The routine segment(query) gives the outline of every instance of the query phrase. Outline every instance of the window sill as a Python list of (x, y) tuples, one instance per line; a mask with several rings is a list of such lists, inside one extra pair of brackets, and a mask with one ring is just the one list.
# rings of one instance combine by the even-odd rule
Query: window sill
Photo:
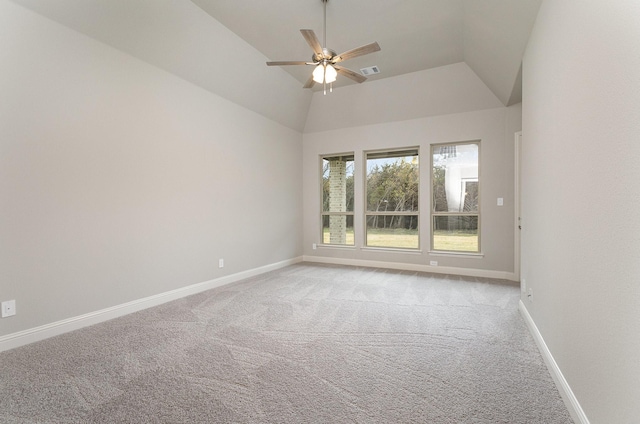
[(356, 250), (355, 245), (348, 245), (328, 244), (316, 244), (317, 249), (323, 249), (328, 248), (337, 249)]
[(423, 254), (422, 250), (416, 249), (397, 248), (383, 247), (374, 247), (366, 246), (360, 248), (361, 250), (366, 251), (392, 252), (410, 254)]
[(481, 253), (456, 252), (434, 251), (430, 251), (427, 253), (431, 256), (452, 257), (462, 257), (474, 259), (480, 259), (484, 258), (484, 253), (480, 252)]

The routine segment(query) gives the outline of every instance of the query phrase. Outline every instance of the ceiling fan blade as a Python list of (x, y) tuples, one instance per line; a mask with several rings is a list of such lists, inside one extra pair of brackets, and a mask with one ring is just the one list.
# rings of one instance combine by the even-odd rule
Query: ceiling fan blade
[(310, 63), (303, 61), (272, 61), (270, 62), (266, 62), (267, 66), (278, 66), (297, 65), (305, 65), (310, 64)]
[(367, 80), (367, 78), (357, 73), (356, 72), (346, 68), (335, 66), (334, 67), (338, 73), (339, 74), (349, 78), (359, 83), (361, 83)]
[(333, 60), (334, 63), (336, 63), (350, 59), (356, 57), (364, 55), (378, 51), (382, 50), (381, 49), (377, 42), (374, 42), (369, 44), (353, 49), (347, 51), (341, 54), (336, 56)]
[(313, 79), (313, 75), (311, 75), (309, 79), (307, 81), (303, 87), (304, 88), (312, 88), (315, 83), (315, 81)]
[(314, 31), (307, 29), (301, 29), (300, 31), (307, 42), (317, 56), (323, 56), (323, 49)]

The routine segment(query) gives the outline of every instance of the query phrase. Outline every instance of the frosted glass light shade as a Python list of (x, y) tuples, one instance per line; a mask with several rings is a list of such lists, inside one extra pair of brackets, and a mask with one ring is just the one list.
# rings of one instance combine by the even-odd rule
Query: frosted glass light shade
[(313, 79), (315, 82), (320, 84), (323, 83), (324, 75), (324, 68), (322, 64), (318, 64), (320, 65), (317, 65), (313, 72)]
[(317, 83), (323, 83), (326, 76), (326, 83), (331, 83), (335, 81), (337, 76), (337, 72), (333, 66), (329, 64), (326, 67), (321, 64), (316, 66), (313, 72), (313, 80)]
[(327, 83), (331, 83), (335, 81), (337, 77), (337, 72), (333, 66), (331, 65), (327, 65), (326, 67), (325, 78)]

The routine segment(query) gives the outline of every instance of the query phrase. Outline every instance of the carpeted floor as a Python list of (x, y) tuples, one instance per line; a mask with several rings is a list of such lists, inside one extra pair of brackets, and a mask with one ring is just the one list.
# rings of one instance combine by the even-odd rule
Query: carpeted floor
[(503, 281), (364, 268), (299, 264), (114, 320), (0, 354), (0, 423), (484, 423), (572, 423), (570, 416), (517, 309), (519, 286)]

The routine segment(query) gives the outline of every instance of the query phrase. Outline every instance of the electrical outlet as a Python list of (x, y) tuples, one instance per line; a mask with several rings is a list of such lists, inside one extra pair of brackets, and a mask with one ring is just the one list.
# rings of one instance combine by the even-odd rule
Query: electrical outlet
[(8, 300), (10, 301), (5, 301), (1, 303), (1, 314), (2, 318), (4, 318), (16, 315), (16, 301), (14, 300)]
[(430, 261), (430, 266), (438, 266), (438, 262), (436, 261)]
[(504, 204), (504, 199), (502, 198), (497, 198), (497, 206), (503, 206)]
[(219, 259), (219, 268), (223, 268), (224, 266), (224, 259)]
[(317, 249), (317, 244), (315, 243), (312, 244), (312, 249), (315, 250)]

